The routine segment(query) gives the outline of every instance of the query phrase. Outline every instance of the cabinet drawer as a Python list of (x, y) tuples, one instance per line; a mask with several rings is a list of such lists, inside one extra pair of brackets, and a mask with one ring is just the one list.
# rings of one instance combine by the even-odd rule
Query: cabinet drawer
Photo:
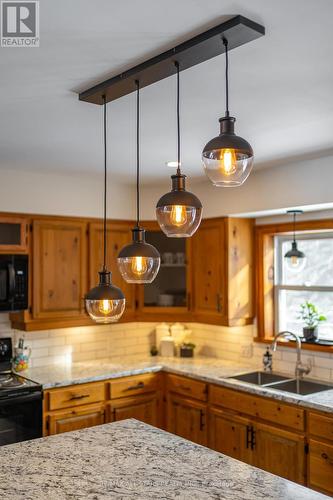
[(309, 486), (323, 491), (332, 495), (333, 493), (333, 445), (322, 443), (314, 440), (310, 440), (309, 447)]
[(60, 389), (55, 389), (48, 392), (48, 409), (51, 411), (64, 408), (74, 407), (85, 404), (104, 401), (105, 397), (104, 383), (82, 384)]
[(207, 401), (207, 384), (203, 382), (171, 374), (167, 374), (166, 379), (166, 387), (168, 391), (173, 392), (187, 396), (196, 399), (203, 401)]
[(110, 392), (110, 399), (133, 396), (146, 393), (156, 391), (158, 387), (159, 374), (145, 374), (140, 376), (135, 376), (112, 380), (109, 384)]
[(210, 403), (241, 413), (249, 415), (278, 424), (292, 428), (300, 431), (304, 429), (304, 410), (297, 407), (282, 404), (278, 401), (254, 396), (238, 391), (231, 390), (216, 386), (211, 386), (210, 395)]
[(55, 412), (47, 417), (48, 434), (50, 435), (77, 430), (103, 424), (105, 421), (104, 417), (105, 413), (103, 404), (98, 404), (96, 405), (88, 405), (68, 410)]
[(325, 416), (313, 413), (309, 413), (309, 432), (311, 435), (323, 438), (326, 440), (333, 440), (333, 417), (330, 418)]

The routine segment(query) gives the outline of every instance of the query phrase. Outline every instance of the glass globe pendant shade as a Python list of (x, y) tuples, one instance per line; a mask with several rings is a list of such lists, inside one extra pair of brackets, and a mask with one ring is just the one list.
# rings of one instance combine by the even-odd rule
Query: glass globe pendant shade
[(158, 202), (156, 208), (156, 215), (158, 223), (163, 232), (169, 237), (191, 237), (199, 227), (202, 215), (202, 205), (199, 199), (192, 193), (185, 190), (185, 180), (186, 176), (182, 174), (176, 174), (171, 177), (172, 181), (172, 190), (168, 193), (162, 196)]
[(215, 186), (228, 187), (234, 187), (242, 185), (249, 175), (252, 169), (254, 158), (252, 147), (246, 140), (234, 134), (234, 129), (235, 117), (225, 116), (219, 120), (220, 124), (220, 135), (208, 142), (204, 148), (202, 155), (202, 160), (205, 172), (210, 180)]
[(86, 309), (89, 315), (96, 323), (105, 324), (118, 321), (124, 312), (125, 308), (125, 298), (121, 290), (111, 283), (111, 273), (107, 271), (103, 271), (99, 273), (100, 277), (98, 286), (91, 289), (85, 296), (85, 303)]
[(297, 248), (297, 242), (294, 240), (292, 243), (292, 247), (284, 256), (286, 260), (286, 264), (289, 270), (295, 272), (299, 272), (304, 269), (306, 262), (306, 257), (304, 253)]
[(156, 248), (145, 241), (145, 230), (138, 227), (132, 230), (133, 238), (132, 243), (124, 247), (120, 252), (117, 259), (119, 271), (126, 282), (137, 284), (151, 283), (155, 278), (159, 270), (160, 264), (160, 256)]

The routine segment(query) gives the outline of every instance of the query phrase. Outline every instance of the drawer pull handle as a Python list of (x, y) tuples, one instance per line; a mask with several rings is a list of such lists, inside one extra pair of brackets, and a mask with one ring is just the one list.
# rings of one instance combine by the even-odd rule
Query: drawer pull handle
[(179, 388), (184, 391), (191, 391), (191, 388), (188, 386), (180, 385)]
[(204, 411), (202, 410), (200, 410), (200, 423), (199, 425), (200, 431), (203, 431), (205, 426), (204, 413)]
[(144, 388), (145, 385), (144, 382), (139, 382), (138, 384), (133, 386), (130, 386), (124, 390), (128, 391), (135, 390), (136, 390)]
[(71, 401), (72, 400), (78, 400), (90, 397), (90, 395), (88, 394), (85, 394), (81, 395), (74, 395), (68, 399)]

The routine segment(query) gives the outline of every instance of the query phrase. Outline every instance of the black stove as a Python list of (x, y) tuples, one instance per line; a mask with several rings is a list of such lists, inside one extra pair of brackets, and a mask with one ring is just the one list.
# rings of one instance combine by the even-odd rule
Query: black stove
[(0, 341), (0, 445), (9, 444), (35, 438), (42, 436), (42, 389), (41, 385), (19, 375), (15, 373), (11, 370), (11, 362), (13, 354), (11, 338), (2, 338)]

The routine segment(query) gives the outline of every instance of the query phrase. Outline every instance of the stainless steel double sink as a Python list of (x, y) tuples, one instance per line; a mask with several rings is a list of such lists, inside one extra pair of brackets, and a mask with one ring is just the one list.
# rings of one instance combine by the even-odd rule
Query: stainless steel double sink
[(309, 395), (328, 390), (333, 389), (332, 385), (301, 379), (292, 378), (273, 373), (260, 371), (256, 371), (230, 377), (229, 378), (260, 386), (269, 388), (285, 392), (302, 395)]

